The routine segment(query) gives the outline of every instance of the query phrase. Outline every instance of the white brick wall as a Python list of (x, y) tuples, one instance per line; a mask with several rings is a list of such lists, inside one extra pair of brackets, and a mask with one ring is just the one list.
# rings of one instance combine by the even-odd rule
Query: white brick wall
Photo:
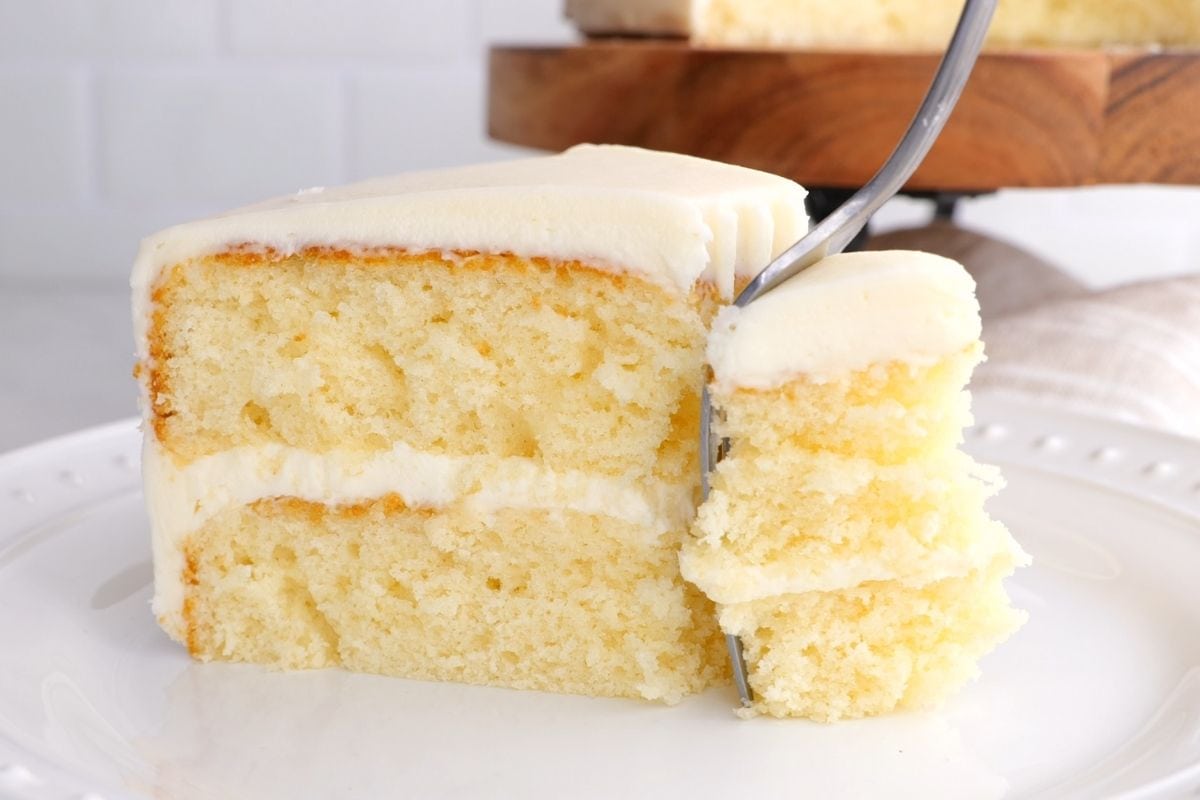
[(26, 58), (39, 61), (54, 60), (86, 61), (94, 59), (140, 57), (183, 58), (217, 53), (219, 8), (216, 2), (178, 0), (0, 0), (0, 58)]
[[(488, 142), (484, 135), (484, 51), (488, 41), (565, 41), (574, 35), (561, 18), (561, 0), (7, 0), (0, 0), (0, 292), (12, 285), (118, 285), (124, 282), (139, 238), (159, 227), (283, 192), (389, 172), (513, 156), (521, 150)], [(1102, 189), (1083, 192), (1015, 192), (973, 201), (964, 210), (964, 219), (1040, 249), (1098, 284), (1134, 274), (1158, 274), (1200, 268), (1200, 193), (1196, 190)], [(924, 210), (902, 201), (887, 209), (882, 222), (890, 225), (923, 217)]]
[(306, 186), (328, 185), (381, 173), (511, 157), (522, 150), (488, 142), (484, 133), (484, 51), (488, 40), (504, 37), (566, 42), (574, 34), (561, 18), (557, 0), (0, 0), (0, 293), (8, 286), (123, 285), (140, 237), (160, 227)]
[(524, 151), (487, 140), (485, 129), (485, 85), (480, 79), (478, 65), (465, 64), (452, 66), (415, 68), (401, 72), (369, 70), (355, 76), (350, 86), (348, 114), (352, 136), (349, 146), (351, 177), (361, 178), (413, 169), (445, 166), (504, 158)]
[(228, 7), (229, 48), (233, 54), (248, 56), (300, 56), (305, 58), (335, 56), (384, 60), (389, 63), (448, 63), (472, 57), (477, 43), (468, 34), (472, 29), (472, 5), (470, 0), (391, 0), (375, 2), (331, 2), (327, 0), (232, 0)]
[(206, 67), (162, 68), (151, 71), (123, 69), (102, 72), (96, 92), (98, 117), (97, 150), (101, 201), (125, 208), (153, 207), (180, 198), (216, 206), (245, 202), (263, 193), (278, 194), (294, 190), (296, 181), (325, 185), (343, 177), (342, 85), (339, 78), (315, 67), (236, 69), (215, 65)]
[(56, 65), (45, 69), (28, 67), (0, 72), (0, 185), (0, 203), (21, 203), (37, 209), (72, 203), (87, 190), (88, 178), (87, 149), (86, 76), (77, 68)]

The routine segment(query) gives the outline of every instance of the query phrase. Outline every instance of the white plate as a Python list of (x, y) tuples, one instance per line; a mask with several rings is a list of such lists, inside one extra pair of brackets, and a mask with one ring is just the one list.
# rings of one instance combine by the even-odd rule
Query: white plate
[(983, 663), (983, 676), (937, 714), (906, 714), (831, 726), (795, 721), (739, 721), (731, 715), (732, 692), (714, 691), (673, 708), (623, 700), (604, 700), (389, 679), (331, 671), (286, 674), (243, 665), (196, 665), (158, 630), (149, 613), (150, 554), (137, 477), (138, 436), (132, 421), (87, 431), (0, 457), (0, 794), (18, 798), (147, 798), (520, 797), (949, 797), (1175, 797), (1200, 791), (1200, 447), (1168, 436), (982, 399), (968, 445), (982, 458), (1003, 465), (1010, 485), (993, 506), (1036, 559), (1010, 583), (1017, 603), (1031, 611), (1030, 624)]

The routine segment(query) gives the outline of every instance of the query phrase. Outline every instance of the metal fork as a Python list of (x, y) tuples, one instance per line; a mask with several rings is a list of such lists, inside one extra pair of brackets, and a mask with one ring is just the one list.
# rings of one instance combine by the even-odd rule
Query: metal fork
[[(966, 0), (956, 28), (928, 91), (905, 135), (879, 171), (847, 201), (762, 270), (735, 299), (734, 306), (743, 307), (827, 255), (841, 252), (865, 226), (873, 213), (900, 190), (923, 160), (944, 126), (963, 90), (982, 45), (998, 0)], [(712, 407), (706, 380), (702, 391), (701, 442), (702, 498), (707, 499), (710, 491), (709, 474), (728, 450), (728, 441), (715, 438), (712, 429)], [(740, 638), (727, 634), (726, 639), (736, 685), (743, 706), (750, 706), (753, 700)]]

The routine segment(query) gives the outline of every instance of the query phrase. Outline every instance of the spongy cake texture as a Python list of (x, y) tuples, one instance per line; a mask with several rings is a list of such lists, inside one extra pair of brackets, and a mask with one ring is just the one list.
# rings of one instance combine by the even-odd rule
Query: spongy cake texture
[(199, 657), (245, 660), (293, 668), (339, 665), (389, 674), (676, 701), (724, 676), (712, 605), (680, 578), (675, 556), (688, 517), (668, 507), (650, 521), (568, 510), (572, 498), (552, 497), (561, 507), (497, 508), (480, 501), (488, 485), (508, 481), (523, 463), (536, 463), (541, 475), (580, 475), (672, 489), (686, 506), (697, 480), (694, 440), (704, 333), (715, 304), (703, 296), (681, 297), (642, 280), (569, 265), (505, 257), (386, 254), (357, 257), (314, 250), (284, 258), (242, 252), (201, 259), (167, 271), (158, 289), (159, 320), (154, 328), (156, 426), (159, 445), (179, 463), (271, 446), (368, 459), (400, 442), (424, 454), (471, 461), (470, 476), (435, 508), (379, 499), (326, 505), (284, 496), (221, 510), (188, 536), (183, 547), (189, 587), (177, 633)]
[[(965, 273), (959, 265), (930, 255), (885, 252), (831, 257), (778, 291), (784, 295), (723, 313), (710, 348), (740, 344), (719, 340), (753, 335), (765, 315), (785, 310), (792, 314), (793, 338), (754, 344), (778, 349), (775, 385), (744, 387), (736, 366), (728, 362), (711, 387), (720, 418), (716, 431), (730, 442), (682, 555), (683, 573), (718, 603), (722, 629), (742, 638), (757, 712), (827, 721), (935, 705), (976, 673), (976, 660), (1019, 626), (1024, 614), (1011, 608), (1000, 581), (1026, 558), (1000, 523), (987, 516), (983, 501), (999, 487), (998, 473), (976, 464), (957, 447), (970, 413), (964, 385), (983, 352), (972, 327), (947, 323), (953, 315), (931, 313), (931, 331), (943, 331), (946, 352), (914, 354), (898, 345), (891, 356), (860, 364), (848, 353), (843, 372), (823, 362), (819, 376), (813, 370), (822, 350), (818, 341), (809, 357), (788, 341), (841, 336), (864, 324), (882, 327), (877, 344), (888, 340), (887, 318), (846, 315), (842, 330), (808, 331), (805, 309), (847, 298), (859, 301), (867, 290), (887, 281), (884, 270), (919, 286), (926, 281), (938, 302), (965, 303), (978, 315)], [(956, 300), (944, 289), (956, 286), (963, 290)], [(761, 385), (763, 371), (750, 372)]]
[(211, 520), (188, 539), (188, 562), (195, 588), (188, 616), (187, 645), (202, 658), (245, 660), (293, 669), (341, 666), (358, 671), (552, 691), (641, 698), (673, 702), (726, 678), (713, 609), (697, 590), (680, 582), (676, 564), (677, 536), (650, 547), (636, 525), (576, 512), (502, 510), (485, 517), (460, 508), (439, 511), (409, 509), (394, 496), (363, 504), (334, 507), (294, 500), (269, 500), (229, 510)]

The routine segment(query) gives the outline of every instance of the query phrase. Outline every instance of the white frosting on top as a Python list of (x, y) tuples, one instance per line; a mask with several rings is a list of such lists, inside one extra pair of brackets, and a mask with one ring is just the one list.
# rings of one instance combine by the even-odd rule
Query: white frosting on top
[(961, 350), (980, 338), (981, 326), (973, 279), (959, 263), (933, 254), (905, 251), (878, 251), (841, 254), (827, 257), (743, 308), (727, 307), (719, 314), (709, 338), (708, 355), (718, 390), (729, 391), (737, 387), (763, 389), (774, 388), (800, 375), (820, 382), (882, 362), (901, 361), (926, 365)]
[(369, 501), (395, 493), (410, 507), (442, 507), (460, 503), (465, 512), (486, 517), (504, 508), (564, 510), (603, 515), (635, 524), (652, 541), (668, 531), (685, 529), (693, 514), (692, 487), (655, 483), (636, 485), (620, 479), (573, 471), (560, 473), (526, 459), (479, 456), (450, 456), (418, 451), (400, 442), (390, 451), (369, 455), (340, 451), (318, 453), (277, 444), (235, 447), (179, 466), (150, 433), (145, 438), (142, 463), (146, 501), (151, 521), (155, 571), (154, 611), (170, 629), (178, 628), (184, 593), (184, 557), (182, 549), (185, 538), (221, 511), (264, 499), (286, 497), (332, 505)]
[(143, 241), (132, 275), (135, 335), (143, 358), (151, 292), (163, 267), (249, 243), (289, 254), (309, 246), (367, 247), (388, 246), (411, 250), (474, 251), (581, 261), (593, 266), (638, 274), (665, 286), (688, 292), (698, 280), (712, 282), (726, 298), (732, 295), (735, 275), (752, 277), (806, 231), (805, 191), (792, 181), (763, 172), (692, 157), (619, 146), (581, 145), (558, 155), (380, 178), (333, 189), (314, 189), (161, 231)]

